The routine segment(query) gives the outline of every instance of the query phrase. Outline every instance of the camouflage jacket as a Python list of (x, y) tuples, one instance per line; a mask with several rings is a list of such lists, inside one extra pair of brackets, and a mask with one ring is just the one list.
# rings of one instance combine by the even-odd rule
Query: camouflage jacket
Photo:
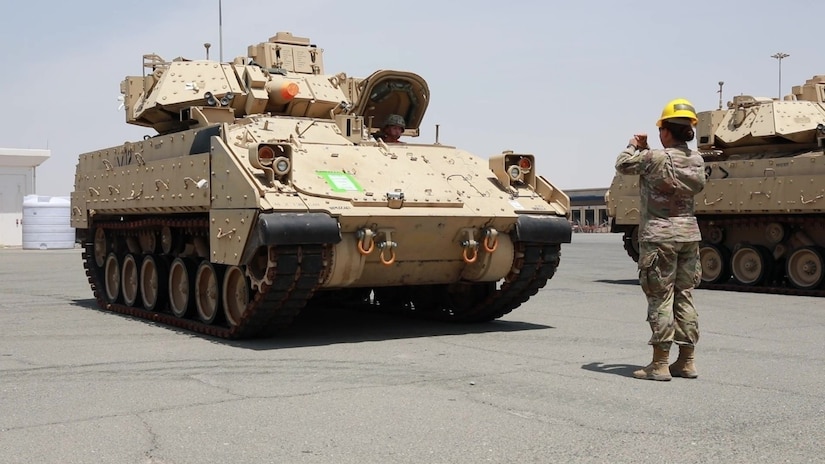
[(690, 150), (686, 144), (681, 144), (674, 147), (661, 150), (647, 149), (636, 151), (630, 147), (619, 154), (615, 166), (619, 173), (630, 175), (639, 175), (641, 202), (639, 240), (650, 242), (684, 242), (701, 241), (701, 236), (697, 221), (694, 215), (694, 196), (703, 190), (705, 184), (704, 161), (698, 152)]

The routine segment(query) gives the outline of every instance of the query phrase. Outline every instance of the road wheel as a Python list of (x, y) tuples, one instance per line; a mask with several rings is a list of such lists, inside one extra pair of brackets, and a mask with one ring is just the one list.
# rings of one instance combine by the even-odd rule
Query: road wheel
[(237, 266), (232, 266), (227, 269), (224, 275), (222, 290), (222, 300), (224, 312), (229, 325), (232, 327), (239, 325), (250, 301), (250, 286), (246, 278), (244, 270)]
[(175, 258), (170, 266), (168, 286), (170, 309), (175, 316), (182, 318), (186, 316), (188, 312), (190, 304), (193, 300), (194, 284), (194, 274), (192, 265), (182, 258)]
[(198, 267), (195, 279), (195, 300), (198, 317), (202, 321), (208, 324), (213, 323), (220, 311), (221, 301), (220, 291), (222, 284), (221, 268), (206, 260), (203, 260)]
[(106, 256), (104, 267), (104, 290), (105, 298), (108, 303), (113, 303), (117, 302), (120, 296), (120, 286), (121, 282), (120, 263), (116, 254), (112, 252)]
[(705, 244), (701, 246), (699, 251), (702, 270), (702, 282), (708, 284), (715, 284), (727, 281), (730, 277), (729, 256), (729, 252), (723, 247), (709, 244)]
[(139, 290), (139, 270), (137, 260), (133, 254), (129, 253), (124, 257), (122, 266), (121, 279), (121, 285), (124, 303), (128, 306), (133, 307), (138, 306)]
[(825, 273), (823, 269), (823, 251), (817, 247), (804, 247), (794, 251), (786, 261), (786, 274), (790, 282), (794, 287), (807, 290), (817, 288), (822, 284)]
[(764, 282), (766, 278), (770, 273), (770, 268), (772, 264), (772, 257), (767, 249), (763, 247), (754, 245), (744, 245), (734, 252), (731, 261), (731, 269), (734, 277), (739, 283), (750, 286), (757, 286)]
[(152, 255), (147, 255), (142, 262), (140, 272), (140, 291), (143, 304), (145, 309), (152, 311), (158, 310), (160, 305), (167, 297), (168, 268), (165, 261)]

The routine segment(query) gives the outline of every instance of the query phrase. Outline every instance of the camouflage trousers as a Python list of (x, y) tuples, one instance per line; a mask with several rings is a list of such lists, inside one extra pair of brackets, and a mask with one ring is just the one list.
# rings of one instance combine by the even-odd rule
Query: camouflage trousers
[(640, 242), (640, 256), (638, 264), (640, 284), (647, 298), (648, 304), (647, 319), (653, 332), (649, 344), (669, 349), (672, 343), (687, 345), (695, 345), (699, 338), (698, 315), (693, 302), (692, 291), (701, 279), (701, 263), (699, 259), (699, 242)]

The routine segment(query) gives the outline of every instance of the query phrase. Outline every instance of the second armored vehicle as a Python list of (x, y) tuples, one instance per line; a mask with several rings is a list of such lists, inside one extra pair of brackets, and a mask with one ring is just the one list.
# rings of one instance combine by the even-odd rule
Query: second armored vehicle
[[(825, 76), (819, 75), (792, 89), (792, 94), (781, 100), (743, 95), (734, 97), (728, 108), (698, 113), (697, 145), (705, 160), (707, 180), (706, 189), (695, 198), (695, 211), (703, 237), (700, 253), (703, 271), (702, 286), (706, 288), (803, 294), (825, 297), (825, 137)], [(625, 249), (634, 260), (638, 260), (639, 189), (637, 176), (616, 175), (606, 196), (612, 231), (624, 233)]]
[(72, 224), (84, 249), (84, 266), (100, 307), (225, 338), (262, 337), (288, 325), (308, 302), (339, 306), (351, 303), (400, 308), (428, 317), (458, 321), (488, 321), (505, 315), (536, 293), (553, 275), (559, 263), (560, 244), (570, 242), (569, 197), (537, 173), (533, 155), (504, 152), (485, 161), (459, 148), (438, 144), (388, 143), (373, 137), (387, 119), (403, 126), (403, 136), (416, 137), (431, 96), (425, 79), (411, 72), (382, 70), (362, 79), (324, 72), (323, 51), (307, 39), (280, 32), (266, 42), (250, 46), (248, 54), (229, 63), (144, 56), (145, 75), (126, 78), (121, 85), (127, 123), (153, 128), (158, 135), (80, 155), (72, 198)]

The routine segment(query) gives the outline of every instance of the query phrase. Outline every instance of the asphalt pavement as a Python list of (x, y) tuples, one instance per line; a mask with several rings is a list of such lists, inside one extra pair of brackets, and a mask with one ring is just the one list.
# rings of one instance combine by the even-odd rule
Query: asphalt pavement
[(822, 463), (825, 438), (825, 301), (817, 298), (696, 290), (701, 336), (696, 352), (699, 378), (658, 382), (633, 379), (630, 372), (651, 361), (644, 298), (637, 282), (635, 264), (625, 254), (618, 234), (574, 234), (572, 244), (563, 246), (561, 264), (555, 277), (534, 297), (502, 319), (491, 323), (460, 325), (424, 321), (395, 314), (329, 308), (306, 311), (287, 332), (276, 338), (248, 341), (218, 340), (97, 309), (81, 265), (80, 251), (0, 249), (0, 463), (200, 463)]

